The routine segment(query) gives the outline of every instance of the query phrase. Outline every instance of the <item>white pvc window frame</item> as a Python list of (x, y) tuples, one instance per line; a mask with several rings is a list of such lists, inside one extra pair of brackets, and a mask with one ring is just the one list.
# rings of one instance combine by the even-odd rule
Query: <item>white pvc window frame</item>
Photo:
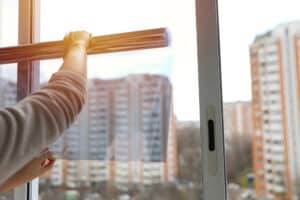
[[(218, 200), (227, 199), (226, 190), (225, 158), (224, 153), (224, 138), (223, 127), (221, 74), (220, 57), (219, 30), (218, 17), (217, 0), (196, 0), (197, 32), (198, 62), (200, 107), (200, 118), (202, 145), (203, 181), (203, 195), (198, 199), (211, 200)], [(39, 40), (39, 22), (40, 0), (19, 0), (19, 43), (22, 44), (36, 42)], [(18, 97), (22, 98), (38, 87), (39, 77), (39, 73), (38, 62), (27, 62), (23, 63), (18, 63)], [(38, 200), (38, 179), (27, 184), (14, 189), (14, 200)], [(214, 121), (214, 132), (215, 150), (211, 151), (209, 148), (208, 125), (208, 120)]]
[[(223, 118), (221, 69), (220, 54), (219, 25), (218, 18), (218, 0), (196, 0), (197, 30), (198, 63), (200, 107), (200, 119), (202, 142), (201, 150), (202, 148), (203, 178), (203, 184), (204, 200), (218, 200), (227, 199), (226, 184), (225, 156), (224, 143)], [(215, 150), (213, 151), (209, 150), (208, 125), (209, 120), (214, 121), (214, 132)]]

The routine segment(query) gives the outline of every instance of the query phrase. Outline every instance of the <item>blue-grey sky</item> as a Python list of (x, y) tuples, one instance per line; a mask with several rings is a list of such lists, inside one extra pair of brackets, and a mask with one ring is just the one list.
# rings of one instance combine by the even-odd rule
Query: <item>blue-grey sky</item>
[[(172, 44), (169, 48), (126, 53), (93, 56), (89, 58), (89, 77), (109, 78), (126, 75), (130, 73), (141, 73), (145, 72), (166, 74), (170, 79), (174, 87), (174, 111), (179, 120), (199, 120), (198, 91), (195, 28), (194, 0), (109, 0), (41, 0), (41, 41), (62, 39), (65, 33), (74, 30), (87, 30), (94, 35), (98, 35), (150, 28), (168, 27), (172, 37)], [(250, 71), (248, 48), (256, 35), (264, 32), (284, 22), (300, 19), (300, 1), (294, 0), (220, 0), (219, 5), (223, 90), (223, 101), (251, 100)], [(0, 35), (2, 39), (0, 46), (14, 45), (17, 41), (17, 0), (0, 0), (3, 4), (0, 8)], [(41, 79), (46, 80), (58, 68), (61, 61), (53, 60), (42, 63)], [(13, 67), (9, 66), (2, 70), (3, 75), (15, 78), (11, 73)]]

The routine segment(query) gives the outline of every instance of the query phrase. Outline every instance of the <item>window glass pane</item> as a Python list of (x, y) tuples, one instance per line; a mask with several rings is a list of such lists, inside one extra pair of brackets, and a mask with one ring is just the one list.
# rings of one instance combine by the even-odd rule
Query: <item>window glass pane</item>
[[(16, 80), (17, 74), (17, 64), (5, 64), (7, 65), (2, 64), (1, 66), (0, 64), (0, 108), (4, 108), (5, 107), (14, 105), (17, 101), (17, 84)], [(11, 190), (6, 192), (0, 193), (0, 200), (13, 200), (13, 190)]]
[[(60, 150), (68, 145), (66, 151), (69, 159), (58, 151), (58, 156), (64, 158), (58, 160), (53, 170), (40, 179), (40, 197), (47, 200), (69, 198), (82, 199), (127, 199), (131, 198), (142, 199), (199, 199), (201, 195), (201, 186), (202, 182), (200, 150), (201, 150), (199, 117), (199, 102), (198, 87), (194, 1), (174, 2), (169, 0), (141, 1), (134, 0), (126, 1), (71, 1), (63, 1), (43, 0), (41, 4), (41, 41), (61, 40), (66, 32), (85, 29), (95, 35), (125, 32), (152, 28), (167, 27), (172, 41), (170, 47), (164, 48), (98, 55), (89, 56), (88, 65), (88, 101), (76, 121), (59, 141), (51, 147), (53, 151)], [(63, 60), (40, 61), (41, 67), (41, 85), (49, 79), (50, 75), (58, 69)], [(82, 157), (84, 149), (88, 151), (88, 157)]]
[[(18, 0), (0, 0), (0, 47), (7, 46), (16, 45), (18, 42)], [(16, 64), (11, 64), (7, 65), (0, 65), (0, 107), (2, 108), (6, 106), (12, 105), (16, 103), (16, 85), (17, 69)], [(0, 193), (0, 200), (13, 200), (13, 190), (4, 193)]]
[(18, 43), (18, 0), (0, 0), (0, 47), (17, 45)]
[(300, 15), (299, 10), (300, 2), (292, 0), (266, 1), (255, 0), (251, 1), (226, 0), (219, 3), (220, 18), (221, 45), (224, 99), (224, 119), (225, 125), (228, 185), (230, 199), (299, 199), (300, 161), (299, 137), (300, 133), (299, 124), (300, 104), (299, 87), (299, 55)]
[[(169, 6), (170, 0), (164, 0), (144, 1), (134, 0), (122, 1), (114, 0), (110, 1), (98, 0), (89, 0), (85, 2), (81, 0), (69, 1), (51, 0), (43, 0), (41, 3), (41, 32), (42, 30), (41, 39), (43, 41), (61, 39), (63, 35), (71, 30), (87, 30), (95, 35), (102, 35), (112, 33), (116, 33), (132, 31), (136, 30), (170, 26), (170, 25), (175, 26), (176, 21), (172, 18), (177, 10), (173, 9)], [(48, 31), (52, 28), (55, 28), (55, 31)], [(183, 7), (187, 8), (188, 4)], [(185, 17), (181, 20), (184, 21)], [(55, 11), (55, 16), (53, 12), (53, 11)]]
[(11, 191), (1, 193), (0, 198), (2, 200), (2, 199), (5, 200), (13, 200), (13, 190), (9, 190)]

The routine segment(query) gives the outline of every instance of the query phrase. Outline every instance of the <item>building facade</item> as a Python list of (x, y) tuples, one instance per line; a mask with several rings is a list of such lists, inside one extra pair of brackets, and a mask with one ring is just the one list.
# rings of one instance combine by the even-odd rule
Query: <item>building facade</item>
[(252, 133), (252, 126), (251, 107), (251, 103), (246, 101), (245, 102), (239, 101), (237, 102), (232, 102), (224, 103), (223, 105), (224, 127), (224, 132), (226, 140), (229, 140), (234, 138), (235, 137), (243, 136), (244, 135), (248, 137), (250, 137)]
[(299, 116), (300, 112), (300, 68), (299, 64), (300, 30), (300, 22), (294, 22), (287, 24), (283, 24), (264, 34), (257, 36), (250, 47), (250, 51), (252, 86), (252, 106), (253, 132), (253, 158), (255, 177), (255, 190), (257, 195), (261, 197), (268, 197), (278, 199), (298, 199), (297, 194), (299, 193), (300, 157), (299, 151), (300, 143)]
[(96, 183), (106, 181), (111, 181), (122, 186), (130, 184), (143, 184), (147, 185), (175, 180), (177, 175), (177, 147), (175, 122), (175, 118), (173, 113), (172, 92), (172, 87), (170, 81), (165, 76), (141, 74), (143, 75), (130, 75), (124, 78), (109, 80), (91, 79), (88, 84), (88, 97), (86, 105), (75, 123), (51, 149), (57, 152), (64, 152), (60, 155), (67, 160), (59, 160), (52, 172), (51, 177), (51, 181), (53, 185), (60, 185), (64, 184), (70, 187), (77, 187), (83, 183)]

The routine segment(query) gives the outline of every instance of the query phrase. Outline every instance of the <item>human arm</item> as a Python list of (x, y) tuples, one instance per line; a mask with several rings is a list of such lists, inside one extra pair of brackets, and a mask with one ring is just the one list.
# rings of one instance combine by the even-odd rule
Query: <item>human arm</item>
[(86, 32), (75, 33), (71, 33), (69, 39), (71, 39), (67, 45), (65, 58), (61, 68), (57, 73), (53, 74), (49, 82), (41, 89), (20, 101), (14, 106), (4, 108), (0, 110), (0, 185), (19, 170), (23, 166), (27, 163), (43, 149), (57, 140), (64, 130), (69, 127), (83, 106), (85, 101), (86, 89), (86, 66), (87, 62), (85, 49), (88, 45), (90, 37)]

